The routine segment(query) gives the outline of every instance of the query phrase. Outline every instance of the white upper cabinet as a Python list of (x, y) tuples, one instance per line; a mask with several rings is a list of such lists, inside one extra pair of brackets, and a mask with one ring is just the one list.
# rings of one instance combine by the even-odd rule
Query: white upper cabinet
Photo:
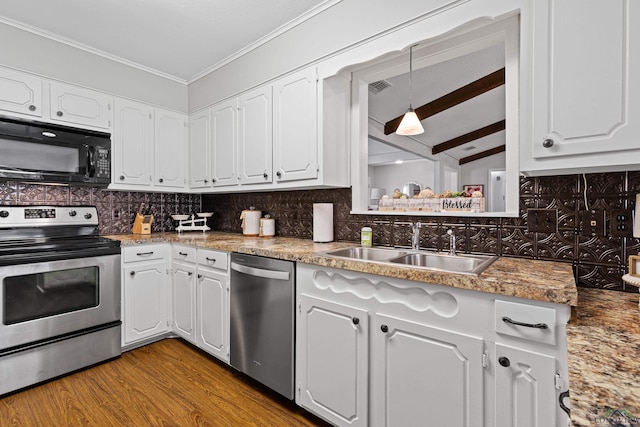
[(41, 79), (22, 73), (7, 69), (0, 68), (0, 110), (17, 113), (26, 114), (32, 116), (42, 117), (42, 91), (43, 83)]
[(155, 185), (161, 187), (168, 187), (183, 188), (185, 184), (185, 175), (184, 177), (185, 166), (184, 162), (186, 146), (185, 147), (186, 118), (184, 115), (156, 108), (155, 113), (154, 127), (155, 177)]
[[(625, 168), (630, 165), (640, 168), (638, 157), (638, 137), (640, 130), (640, 14), (633, 2), (626, 0), (597, 0), (586, 3), (578, 0), (557, 1), (536, 1), (529, 2), (529, 9), (523, 12), (523, 88), (525, 92), (521, 98), (524, 126), (521, 138), (522, 150), (521, 169), (526, 172), (544, 173), (598, 171)], [(630, 156), (630, 150), (636, 150), (635, 155)]]
[(269, 85), (244, 94), (239, 98), (238, 155), (239, 166), (238, 171), (239, 183), (243, 185), (250, 184), (272, 183), (272, 87)]
[(274, 84), (273, 116), (273, 130), (274, 134), (273, 149), (274, 170), (277, 182), (316, 178), (318, 174), (318, 138), (317, 79), (316, 68), (312, 67), (285, 77)]
[(153, 108), (147, 105), (117, 98), (115, 111), (113, 141), (114, 170), (113, 182), (118, 184), (137, 185), (151, 185), (153, 181), (152, 176), (153, 144)]
[(189, 188), (195, 189), (198, 188), (205, 188), (209, 186), (210, 179), (210, 166), (209, 162), (210, 154), (210, 135), (209, 131), (210, 115), (210, 111), (206, 110), (193, 114), (190, 118), (189, 143)]
[(62, 122), (66, 124), (74, 124), (105, 129), (111, 128), (111, 107), (112, 101), (111, 97), (105, 94), (68, 85), (56, 83), (50, 83), (50, 120), (58, 122)]
[[(238, 126), (238, 100), (235, 98), (230, 100), (217, 104), (211, 108), (211, 159), (210, 157), (211, 167), (212, 185), (215, 187), (222, 187), (238, 184), (237, 173)], [(267, 142), (261, 140), (261, 145), (257, 147), (262, 151), (267, 148), (262, 143), (267, 144)], [(257, 162), (257, 169), (259, 173), (261, 163)], [(266, 135), (261, 134), (259, 135), (266, 138)]]

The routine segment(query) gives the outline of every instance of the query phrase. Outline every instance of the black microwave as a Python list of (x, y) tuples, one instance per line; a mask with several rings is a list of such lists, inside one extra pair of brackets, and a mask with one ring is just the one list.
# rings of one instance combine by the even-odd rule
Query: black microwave
[(59, 183), (107, 186), (111, 181), (111, 143), (110, 134), (101, 132), (39, 122), (0, 117), (0, 180), (10, 180), (47, 183)]

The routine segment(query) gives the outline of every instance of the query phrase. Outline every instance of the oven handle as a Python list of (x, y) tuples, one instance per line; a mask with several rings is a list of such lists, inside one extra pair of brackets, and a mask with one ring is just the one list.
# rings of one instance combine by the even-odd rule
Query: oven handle
[(247, 266), (232, 262), (231, 265), (231, 269), (241, 273), (257, 277), (272, 279), (281, 280), (289, 280), (290, 276), (290, 273), (286, 271), (282, 271), (268, 270)]

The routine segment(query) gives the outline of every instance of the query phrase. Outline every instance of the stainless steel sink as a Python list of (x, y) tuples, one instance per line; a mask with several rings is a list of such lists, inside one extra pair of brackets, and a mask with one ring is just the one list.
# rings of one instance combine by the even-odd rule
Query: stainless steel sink
[(392, 263), (406, 265), (435, 270), (471, 274), (479, 274), (487, 268), (498, 256), (468, 255), (453, 255), (434, 253), (417, 252), (415, 253), (410, 253), (388, 260)]
[(407, 251), (383, 248), (361, 247), (353, 247), (351, 248), (345, 248), (331, 251), (326, 253), (326, 255), (345, 258), (354, 259), (374, 261), (379, 261), (377, 262), (386, 261), (407, 254)]
[(324, 255), (348, 259), (369, 261), (394, 265), (403, 265), (423, 269), (456, 273), (477, 275), (481, 273), (494, 261), (498, 258), (497, 256), (481, 255), (450, 255), (442, 253), (403, 250), (387, 248), (365, 247), (350, 247), (331, 251), (324, 253)]

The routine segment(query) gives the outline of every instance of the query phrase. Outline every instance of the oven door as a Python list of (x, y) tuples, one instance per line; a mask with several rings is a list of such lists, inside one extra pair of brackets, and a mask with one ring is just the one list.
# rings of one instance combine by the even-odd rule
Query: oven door
[(120, 254), (0, 267), (0, 321), (0, 349), (4, 350), (100, 325), (120, 320)]

